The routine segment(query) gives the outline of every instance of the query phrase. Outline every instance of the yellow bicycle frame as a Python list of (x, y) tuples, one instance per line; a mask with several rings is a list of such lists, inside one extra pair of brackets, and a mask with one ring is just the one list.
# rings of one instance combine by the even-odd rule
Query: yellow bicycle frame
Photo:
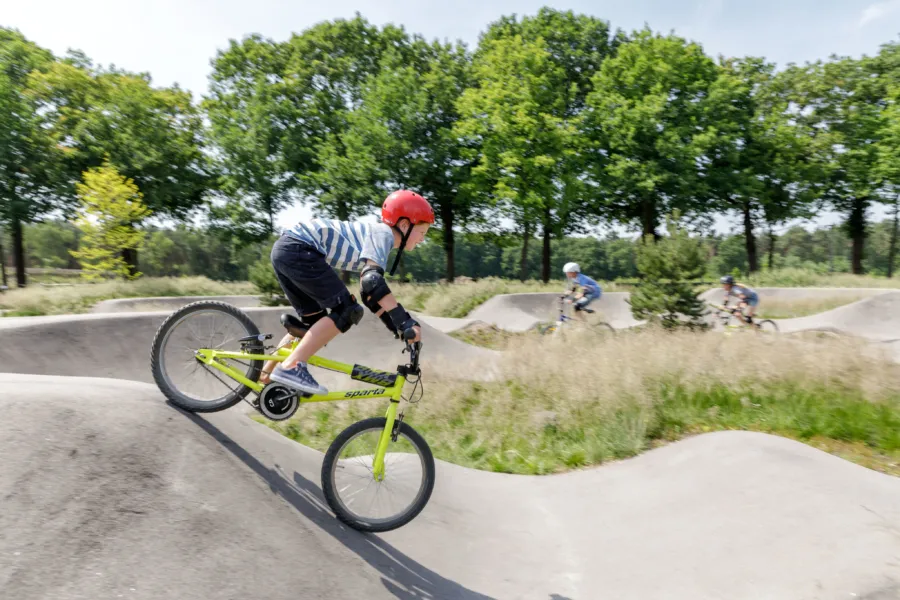
[[(374, 455), (373, 470), (376, 481), (381, 481), (384, 476), (384, 459), (396, 419), (397, 407), (402, 398), (401, 393), (406, 381), (404, 376), (397, 374), (395, 382), (392, 386), (332, 392), (321, 395), (299, 395), (299, 403), (326, 402), (348, 400), (386, 398), (391, 400), (385, 415), (386, 423)], [(245, 352), (235, 352), (210, 349), (200, 349), (196, 351), (197, 359), (258, 393), (266, 386), (250, 380), (240, 372), (230, 366), (219, 361), (219, 359), (254, 360), (283, 362), (289, 355), (292, 348), (282, 347), (273, 354), (253, 354)], [(351, 375), (355, 366), (316, 356), (311, 356), (307, 364), (333, 371)]]

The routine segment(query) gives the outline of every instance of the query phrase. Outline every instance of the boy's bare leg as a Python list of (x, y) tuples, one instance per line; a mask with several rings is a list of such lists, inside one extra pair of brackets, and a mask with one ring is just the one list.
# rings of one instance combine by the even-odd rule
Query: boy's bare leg
[(573, 311), (575, 318), (579, 319), (582, 323), (586, 323), (586, 314), (581, 310), (574, 310), (574, 304), (580, 300), (585, 296), (579, 295), (574, 297), (572, 301), (573, 307)]
[(319, 350), (326, 344), (335, 338), (340, 332), (332, 319), (327, 317), (321, 319), (315, 323), (303, 337), (298, 345), (282, 364), (282, 369), (290, 369), (296, 366), (300, 362), (307, 362), (309, 358)]
[[(268, 384), (270, 380), (269, 376), (276, 365), (278, 361), (270, 360), (265, 363), (259, 378), (259, 383)], [(294, 339), (294, 336), (289, 333), (282, 338), (277, 347), (279, 348), (284, 346)]]
[(738, 319), (741, 322), (746, 325), (750, 324), (744, 315), (744, 310), (749, 309), (748, 305), (742, 302), (737, 305), (737, 310), (734, 314)]
[(748, 324), (751, 320), (753, 316), (754, 318), (756, 307), (747, 305), (745, 307), (746, 314), (748, 318)]

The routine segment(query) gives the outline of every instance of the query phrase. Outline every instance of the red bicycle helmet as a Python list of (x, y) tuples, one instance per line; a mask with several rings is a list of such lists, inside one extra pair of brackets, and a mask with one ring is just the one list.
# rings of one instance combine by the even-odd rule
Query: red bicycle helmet
[(426, 223), (433, 224), (435, 220), (434, 211), (426, 199), (417, 193), (407, 190), (399, 190), (388, 195), (382, 206), (382, 222), (393, 227), (403, 218), (407, 218), (411, 224)]

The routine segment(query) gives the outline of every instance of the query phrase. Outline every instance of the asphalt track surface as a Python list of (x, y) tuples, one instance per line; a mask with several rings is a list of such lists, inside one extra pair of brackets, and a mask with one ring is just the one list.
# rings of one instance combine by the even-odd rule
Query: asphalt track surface
[[(439, 462), (435, 492), (424, 512), (409, 525), (388, 534), (364, 535), (342, 526), (330, 513), (318, 487), (322, 454), (293, 442), (246, 417), (241, 407), (205, 416), (189, 415), (169, 406), (149, 380), (149, 342), (165, 313), (0, 319), (0, 432), (0, 599), (296, 598), (511, 599), (576, 600), (600, 598), (755, 599), (900, 598), (900, 479), (874, 472), (796, 442), (757, 433), (725, 432), (702, 435), (599, 468), (546, 477), (511, 476), (475, 471)], [(826, 327), (888, 344), (900, 326), (900, 294), (890, 291), (781, 328)], [(382, 350), (394, 341), (370, 318), (322, 354), (390, 369), (401, 357)], [(471, 375), (473, 362), (487, 371), (496, 353), (476, 350), (428, 328), (426, 353)], [(262, 330), (278, 334), (277, 309), (247, 309)]]

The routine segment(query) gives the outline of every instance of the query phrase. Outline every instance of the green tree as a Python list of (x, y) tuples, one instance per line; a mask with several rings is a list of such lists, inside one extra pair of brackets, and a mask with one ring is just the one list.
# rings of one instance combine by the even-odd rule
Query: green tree
[[(348, 130), (344, 137), (346, 166), (340, 179), (351, 182), (347, 193), (354, 189), (366, 195), (373, 186), (382, 195), (396, 188), (409, 188), (422, 193), (434, 205), (446, 260), (445, 275), (448, 280), (455, 278), (454, 227), (468, 219), (476, 207), (471, 196), (462, 192), (461, 185), (467, 178), (470, 168), (461, 155), (462, 148), (454, 134), (454, 127), (459, 119), (457, 101), (469, 82), (469, 56), (463, 46), (434, 42), (430, 44), (416, 37), (409, 48), (416, 60), (412, 64), (401, 53), (387, 52), (383, 58), (380, 71), (363, 85), (362, 103), (348, 117)], [(333, 158), (338, 161), (340, 157), (335, 151)]]
[(549, 278), (549, 238), (556, 225), (553, 219), (565, 210), (559, 184), (566, 174), (563, 167), (568, 157), (576, 152), (577, 128), (560, 117), (562, 100), (555, 88), (565, 77), (563, 70), (554, 63), (541, 38), (531, 43), (519, 36), (485, 42), (475, 59), (472, 71), (477, 85), (463, 92), (458, 107), (463, 117), (456, 127), (470, 150), (468, 156), (476, 161), (466, 192), (484, 194), (504, 207), (505, 215), (516, 221), (523, 240), (519, 272), (521, 278), (525, 279), (529, 242), (536, 230), (535, 224), (541, 224), (544, 229), (546, 254), (544, 278)]
[(790, 218), (804, 215), (815, 195), (815, 187), (808, 184), (807, 179), (814, 174), (805, 165), (804, 158), (809, 150), (808, 138), (801, 135), (789, 115), (789, 99), (782, 86), (774, 77), (774, 65), (759, 58), (722, 59), (717, 79), (710, 88), (709, 117), (714, 126), (710, 129), (705, 157), (708, 162), (705, 177), (710, 194), (722, 209), (735, 211), (741, 216), (747, 264), (751, 273), (760, 269), (755, 226), (763, 220), (771, 227)]
[(32, 224), (26, 227), (25, 242), (28, 262), (33, 265), (38, 265), (45, 268), (76, 268), (69, 251), (78, 248), (78, 230), (69, 222), (57, 220), (47, 220), (42, 222)]
[(117, 274), (126, 280), (140, 277), (125, 260), (125, 253), (138, 249), (146, 233), (136, 226), (152, 212), (142, 203), (142, 195), (132, 180), (124, 177), (108, 162), (101, 166), (84, 172), (83, 183), (75, 184), (80, 203), (76, 226), (82, 234), (79, 249), (70, 252), (81, 264), (85, 279), (95, 279)]
[[(480, 47), (489, 49), (493, 41), (515, 39), (518, 35), (526, 42), (542, 46), (554, 68), (551, 75), (555, 79), (548, 89), (556, 96), (545, 96), (541, 109), (567, 125), (578, 128), (587, 108), (586, 99), (593, 89), (593, 79), (604, 61), (613, 54), (622, 37), (611, 37), (608, 22), (591, 16), (543, 7), (533, 16), (525, 16), (520, 20), (515, 16), (506, 16), (491, 24), (481, 38)], [(551, 264), (551, 237), (584, 230), (598, 211), (596, 191), (586, 184), (586, 173), (596, 157), (591, 156), (581, 137), (576, 136), (567, 150), (556, 156), (558, 174), (554, 185), (555, 193), (543, 199), (540, 218), (543, 244), (542, 251), (541, 276), (546, 282)]]
[(793, 83), (796, 120), (804, 125), (811, 141), (811, 157), (822, 167), (822, 197), (832, 208), (845, 216), (845, 228), (852, 242), (852, 273), (862, 274), (867, 228), (868, 212), (872, 205), (885, 199), (883, 183), (878, 168), (879, 138), (883, 131), (885, 102), (885, 80), (878, 77), (878, 62), (870, 57), (856, 59), (836, 57), (827, 62), (818, 62), (786, 71)]
[(691, 282), (703, 276), (706, 268), (706, 254), (701, 240), (690, 237), (686, 228), (677, 223), (678, 214), (668, 219), (666, 224), (668, 235), (660, 238), (655, 242), (651, 233), (646, 236), (643, 244), (639, 244), (637, 250), (637, 268), (643, 279), (642, 284), (631, 295), (629, 301), (635, 318), (660, 323), (666, 330), (681, 326), (696, 327), (702, 326), (704, 307)]
[(0, 28), (0, 227), (6, 227), (11, 235), (13, 259), (16, 265), (16, 278), (18, 286), (26, 286), (26, 268), (24, 234), (24, 225), (60, 206), (59, 199), (55, 194), (54, 163), (58, 153), (44, 130), (44, 118), (29, 92), (32, 75), (48, 68), (54, 59), (51, 54), (28, 40), (16, 30)]
[(471, 155), (478, 163), (474, 176), (465, 188), (474, 196), (497, 203), (506, 216), (512, 215), (523, 241), (519, 266), (520, 278), (525, 276), (530, 241), (539, 230), (542, 238), (541, 259), (541, 278), (547, 280), (550, 276), (553, 237), (583, 230), (595, 213), (590, 200), (592, 191), (585, 183), (584, 173), (589, 161), (576, 131), (586, 107), (585, 99), (592, 88), (592, 77), (614, 47), (606, 21), (571, 12), (542, 8), (537, 15), (521, 18), (506, 16), (491, 24), (481, 38), (474, 60), (475, 88), (464, 95), (460, 106), (467, 119), (459, 130)]
[(313, 199), (323, 213), (344, 220), (368, 213), (379, 202), (369, 195), (373, 190), (347, 196), (332, 187), (334, 178), (328, 170), (336, 166), (341, 169), (353, 168), (346, 160), (347, 148), (342, 138), (348, 129), (349, 114), (361, 105), (364, 85), (370, 77), (379, 72), (381, 60), (388, 50), (415, 60), (409, 53), (409, 36), (400, 28), (388, 24), (380, 29), (357, 14), (352, 20), (339, 19), (319, 24), (294, 37), (288, 42), (290, 54), (285, 76), (289, 85), (285, 90), (299, 118), (286, 132), (284, 150), (286, 163), (298, 179), (298, 190), (303, 197)]
[[(85, 56), (76, 53), (52, 65), (47, 71), (32, 78), (32, 87), (56, 144), (65, 153), (64, 171), (70, 185), (85, 171), (108, 162), (122, 175), (133, 180), (143, 193), (147, 207), (157, 215), (182, 219), (201, 206), (213, 181), (208, 161), (202, 151), (202, 114), (192, 103), (190, 93), (177, 88), (154, 88), (148, 74), (133, 74), (113, 69), (103, 69), (93, 66)], [(137, 246), (127, 249), (125, 260), (134, 272), (137, 265)]]
[(263, 240), (274, 231), (274, 215), (292, 201), (313, 201), (322, 214), (346, 220), (368, 214), (377, 203), (373, 161), (348, 156), (347, 132), (349, 115), (361, 104), (363, 84), (379, 70), (380, 60), (387, 50), (403, 53), (408, 44), (408, 35), (400, 28), (389, 25), (379, 30), (357, 14), (353, 19), (341, 19), (320, 23), (279, 44), (256, 36), (232, 44), (214, 60), (210, 96), (205, 103), (212, 124), (211, 137), (219, 152), (223, 197), (214, 203), (212, 216), (215, 226), (245, 243)]
[(704, 154), (712, 140), (707, 98), (717, 74), (716, 66), (700, 46), (673, 35), (662, 36), (645, 29), (634, 34), (630, 40), (618, 47), (616, 55), (604, 61), (593, 81), (593, 90), (586, 99), (591, 111), (585, 116), (584, 131), (592, 143), (593, 179), (603, 197), (604, 209), (609, 216), (620, 222), (639, 224), (644, 235), (656, 235), (659, 216), (678, 209), (686, 214), (709, 212), (704, 176), (705, 166)]
[(900, 111), (900, 83), (892, 86), (888, 89), (887, 106), (883, 114), (882, 127), (879, 137), (879, 143), (877, 159), (877, 171), (883, 182), (887, 191), (892, 197), (892, 225), (890, 231), (887, 258), (886, 273), (887, 277), (893, 277), (894, 267), (900, 223), (900, 157)]
[(219, 187), (224, 197), (211, 201), (211, 217), (213, 224), (244, 244), (264, 239), (275, 233), (275, 217), (292, 199), (291, 191), (296, 184), (296, 175), (289, 170), (283, 150), (286, 133), (296, 122), (296, 111), (286, 91), (285, 75), (289, 54), (288, 46), (254, 35), (239, 42), (231, 41), (228, 49), (217, 53), (210, 79), (210, 95), (202, 102), (211, 123), (210, 136), (218, 151), (219, 171)]

